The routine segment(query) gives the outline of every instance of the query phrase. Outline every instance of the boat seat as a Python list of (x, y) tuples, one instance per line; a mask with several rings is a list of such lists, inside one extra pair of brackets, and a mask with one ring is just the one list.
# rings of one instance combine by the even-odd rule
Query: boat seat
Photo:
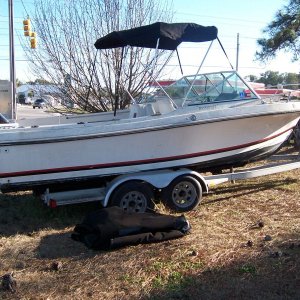
[(142, 104), (131, 104), (129, 118), (135, 118), (139, 117), (156, 115), (161, 114), (165, 114), (171, 112), (175, 110), (175, 108), (173, 104), (170, 99), (168, 99), (164, 98), (153, 103), (148, 103), (144, 105)]
[(135, 118), (145, 116), (146, 114), (145, 108), (139, 104), (135, 103), (136, 104), (131, 104), (130, 109), (129, 118)]
[(165, 114), (173, 111), (176, 110), (173, 104), (170, 99), (168, 99), (164, 98), (166, 99), (157, 100), (155, 104), (155, 109), (156, 113)]
[(147, 103), (144, 108), (145, 110), (145, 112), (147, 116), (151, 116), (157, 114), (156, 110), (155, 109), (153, 104), (151, 103)]

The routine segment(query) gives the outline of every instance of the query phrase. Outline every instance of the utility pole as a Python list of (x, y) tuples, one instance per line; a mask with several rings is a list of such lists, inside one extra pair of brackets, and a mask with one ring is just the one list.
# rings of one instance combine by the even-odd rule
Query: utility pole
[(13, 20), (14, 16), (13, 5), (13, 0), (8, 0), (9, 18), (9, 39), (10, 59), (10, 80), (12, 88), (11, 97), (11, 103), (12, 107), (11, 112), (11, 118), (15, 120), (16, 120), (17, 116), (16, 94), (16, 86), (15, 65), (15, 61), (14, 40), (14, 24)]
[(237, 46), (236, 61), (236, 71), (238, 71), (239, 63), (239, 48), (240, 44), (239, 41), (239, 33), (237, 33)]

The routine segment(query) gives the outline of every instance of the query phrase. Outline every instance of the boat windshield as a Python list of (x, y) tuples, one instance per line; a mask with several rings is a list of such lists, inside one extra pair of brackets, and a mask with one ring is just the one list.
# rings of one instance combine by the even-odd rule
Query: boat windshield
[(222, 102), (258, 99), (257, 95), (256, 95), (235, 71), (227, 71), (225, 72), (220, 72), (203, 74), (186, 76), (165, 88), (156, 90), (155, 93), (144, 102), (151, 102), (155, 101), (163, 96), (167, 97), (166, 94), (175, 102), (177, 106), (181, 106), (184, 102), (187, 105), (195, 105), (217, 103)]

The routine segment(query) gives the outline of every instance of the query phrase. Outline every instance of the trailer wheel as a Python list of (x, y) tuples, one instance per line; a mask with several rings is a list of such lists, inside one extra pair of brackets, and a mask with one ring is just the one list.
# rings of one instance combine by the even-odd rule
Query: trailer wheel
[(172, 210), (179, 212), (185, 212), (193, 209), (197, 207), (201, 201), (202, 193), (202, 189), (200, 183), (196, 179), (191, 176), (184, 175), (176, 178), (165, 188), (162, 190), (161, 195), (162, 200), (165, 205)]
[(121, 207), (125, 211), (142, 213), (148, 211), (153, 211), (154, 207), (154, 195), (152, 189), (150, 185), (144, 182), (136, 181), (131, 181), (124, 183), (115, 189), (110, 199), (110, 206), (117, 206)]

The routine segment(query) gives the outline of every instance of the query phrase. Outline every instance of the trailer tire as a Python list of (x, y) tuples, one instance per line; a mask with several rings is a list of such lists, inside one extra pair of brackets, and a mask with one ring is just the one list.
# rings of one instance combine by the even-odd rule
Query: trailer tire
[(199, 204), (201, 200), (202, 196), (202, 189), (200, 184), (194, 177), (186, 175), (182, 175), (174, 179), (167, 187), (162, 190), (161, 194), (161, 198), (164, 204), (169, 208), (174, 211), (179, 212), (184, 212), (192, 210), (196, 208)]
[(148, 211), (153, 211), (155, 206), (154, 201), (154, 195), (153, 191), (151, 187), (148, 183), (139, 181), (130, 181), (124, 183), (118, 187), (117, 187), (110, 198), (110, 206), (116, 206), (121, 207), (125, 211), (142, 213)]

